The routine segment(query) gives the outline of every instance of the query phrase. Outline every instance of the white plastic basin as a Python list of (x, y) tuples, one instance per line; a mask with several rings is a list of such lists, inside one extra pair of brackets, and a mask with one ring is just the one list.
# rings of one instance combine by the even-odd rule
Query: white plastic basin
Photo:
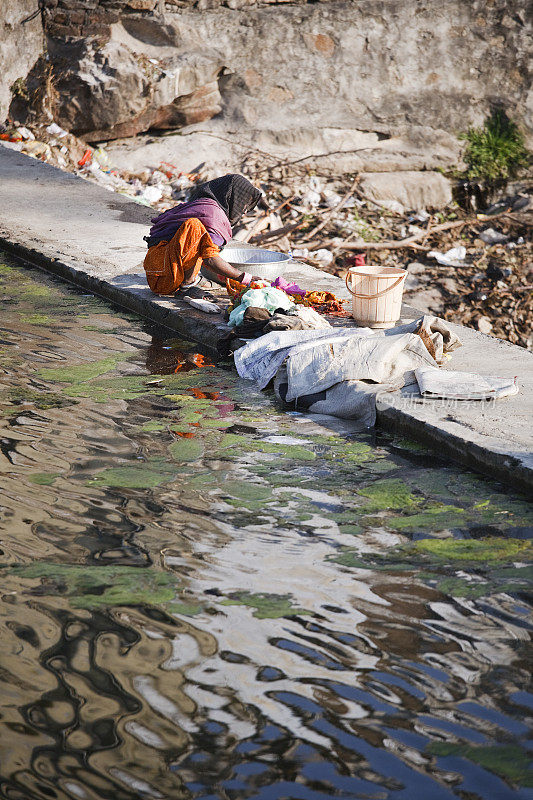
[(243, 268), (243, 270), (254, 274), (267, 280), (273, 280), (277, 277), (283, 274), (292, 257), (285, 253), (258, 248), (226, 248), (221, 252), (221, 256), (229, 263), (234, 266)]

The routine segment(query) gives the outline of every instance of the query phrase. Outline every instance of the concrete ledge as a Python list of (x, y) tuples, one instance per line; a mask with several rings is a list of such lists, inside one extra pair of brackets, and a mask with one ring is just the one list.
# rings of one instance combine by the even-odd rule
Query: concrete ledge
[[(60, 170), (0, 146), (0, 246), (17, 257), (46, 270), (205, 346), (213, 348), (228, 329), (222, 315), (207, 315), (175, 299), (154, 296), (146, 286), (142, 263), (146, 251), (142, 237), (147, 233), (153, 211)], [(514, 488), (526, 490), (533, 488), (533, 363), (531, 354), (521, 348), (461, 326), (454, 326), (463, 343), (448, 366), (453, 369), (517, 377), (521, 392), (516, 397), (491, 403), (427, 401), (407, 388), (400, 392), (381, 394), (378, 405), (378, 425), (392, 431), (405, 433), (434, 447), (439, 453), (507, 482)], [(329, 289), (341, 296), (348, 295), (341, 279), (301, 264), (295, 264), (288, 276), (307, 287)], [(414, 309), (404, 306), (403, 316), (412, 318), (420, 314)], [(219, 290), (219, 300), (227, 302), (224, 290)], [(347, 321), (334, 319), (334, 325), (345, 325)]]

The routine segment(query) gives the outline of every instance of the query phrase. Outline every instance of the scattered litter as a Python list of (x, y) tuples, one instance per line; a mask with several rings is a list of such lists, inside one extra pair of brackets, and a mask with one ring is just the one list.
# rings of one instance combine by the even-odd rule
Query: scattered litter
[(321, 201), (321, 196), (319, 192), (318, 192), (311, 189), (305, 193), (301, 199), (302, 204), (310, 208), (318, 206)]
[(296, 248), (290, 252), (295, 259), (302, 258), (306, 259), (310, 256), (310, 251), (306, 248)]
[(34, 140), (35, 138), (34, 134), (27, 128), (22, 126), (17, 128), (18, 133), (24, 138), (22, 139), (30, 140)]
[(150, 204), (154, 203), (161, 199), (163, 192), (159, 187), (155, 186), (147, 186), (140, 195), (142, 199), (146, 201)]
[(403, 205), (399, 202), (395, 200), (380, 200), (379, 205), (391, 212), (397, 214), (402, 215), (405, 213), (405, 209)]
[(445, 254), (438, 251), (432, 250), (428, 253), (428, 257), (432, 257), (441, 264), (449, 266), (462, 266), (466, 255), (466, 248), (463, 246), (459, 246), (449, 249)]
[(78, 166), (82, 167), (91, 162), (92, 158), (92, 151), (89, 147), (88, 149), (86, 149), (82, 157), (78, 162)]
[(324, 249), (320, 249), (312, 253), (314, 259), (319, 262), (323, 266), (329, 266), (333, 262), (334, 258), (333, 254), (328, 250)]
[[(256, 152), (247, 155), (243, 173), (264, 191), (265, 204), (247, 215), (239, 234), (243, 242), (292, 253), (296, 257), (342, 278), (356, 254), (366, 254), (368, 263), (405, 268), (415, 257), (420, 265), (408, 284), (409, 302), (416, 307), (425, 307), (449, 320), (478, 328), (478, 320), (485, 316), (492, 324), (491, 334), (533, 349), (532, 245), (527, 233), (532, 211), (530, 180), (516, 185), (515, 194), (498, 199), (485, 213), (473, 214), (455, 206), (440, 211), (420, 209), (406, 213), (397, 201), (378, 203), (364, 197), (353, 184), (353, 177), (320, 173), (318, 164), (282, 162), (277, 156)], [(175, 162), (161, 161), (131, 170), (114, 166), (111, 148), (104, 143), (94, 148), (50, 120), (37, 124), (0, 126), (0, 144), (75, 174), (110, 191), (117, 192), (160, 213), (189, 198), (194, 185), (216, 176), (204, 162), (188, 173), (175, 155)], [(322, 313), (328, 309), (338, 316), (346, 315), (339, 302), (328, 299), (318, 308)], [(480, 238), (492, 229), (507, 239), (480, 247)], [(413, 245), (399, 240), (416, 236)], [(401, 245), (390, 249), (385, 245), (394, 241)], [(496, 221), (490, 215), (503, 213)], [(496, 229), (486, 228), (494, 222)]]
[(490, 334), (492, 330), (493, 326), (491, 320), (487, 316), (483, 316), (478, 319), (477, 325), (478, 329), (481, 333)]
[(60, 138), (67, 136), (67, 131), (62, 128), (54, 122), (46, 127), (46, 131), (53, 136), (57, 136)]
[(479, 238), (485, 243), (490, 245), (508, 242), (510, 237), (507, 235), (501, 233), (492, 228), (487, 228), (479, 234)]

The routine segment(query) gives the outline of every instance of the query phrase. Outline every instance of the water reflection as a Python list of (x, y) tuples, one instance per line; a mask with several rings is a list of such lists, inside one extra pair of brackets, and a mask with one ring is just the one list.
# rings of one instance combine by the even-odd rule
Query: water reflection
[[(528, 508), (498, 487), (434, 459), (409, 443), (382, 437), (347, 439), (315, 421), (280, 413), (225, 366), (215, 367), (192, 346), (145, 327), (99, 302), (12, 263), (1, 268), (2, 292), (18, 287), (3, 315), (0, 402), (2, 594), (0, 604), (3, 685), (0, 723), (2, 746), (0, 796), (10, 800), (174, 798), (319, 798), (521, 800), (533, 797), (528, 736), (533, 699), (529, 693), (530, 611), (525, 597)], [(488, 550), (465, 553), (453, 546), (466, 540)], [(429, 541), (434, 550), (406, 549), (410, 541)]]

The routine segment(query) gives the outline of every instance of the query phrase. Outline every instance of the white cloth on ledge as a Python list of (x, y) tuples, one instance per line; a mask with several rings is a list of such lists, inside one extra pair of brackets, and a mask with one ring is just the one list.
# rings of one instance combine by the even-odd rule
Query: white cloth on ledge
[(508, 378), (484, 376), (474, 373), (438, 369), (430, 366), (415, 369), (415, 374), (421, 395), (428, 398), (436, 398), (466, 400), (480, 400), (501, 398), (515, 395), (519, 392), (516, 382), (516, 378)]

